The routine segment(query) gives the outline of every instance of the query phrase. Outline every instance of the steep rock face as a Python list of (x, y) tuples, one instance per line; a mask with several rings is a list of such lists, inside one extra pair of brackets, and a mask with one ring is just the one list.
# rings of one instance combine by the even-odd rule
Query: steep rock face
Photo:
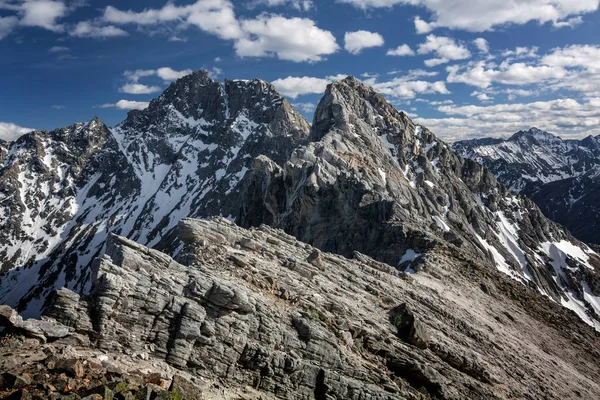
[(415, 125), (405, 114), (397, 111), (379, 95), (352, 77), (329, 86), (317, 109), (311, 133), (312, 142), (295, 150), (283, 168), (262, 155), (255, 162), (253, 174), (246, 179), (248, 198), (237, 221), (244, 226), (258, 225), (263, 222), (279, 227), (298, 238), (324, 250), (350, 256), (355, 249), (390, 264), (411, 267), (407, 262), (416, 254), (423, 253), (440, 241), (446, 241), (475, 256), (485, 259), (502, 271), (578, 311), (583, 319), (599, 327), (598, 291), (589, 285), (597, 287), (600, 259), (593, 251), (546, 218), (530, 200), (516, 196), (496, 181), (494, 176), (477, 163), (460, 157), (424, 127)]
[(142, 200), (134, 206), (123, 234), (142, 243), (161, 248), (168, 246), (172, 238), (169, 234), (180, 219), (190, 216), (233, 215), (239, 208), (239, 183), (249, 168), (254, 157), (268, 153), (277, 163), (283, 163), (295, 147), (306, 140), (310, 127), (303, 117), (267, 83), (261, 80), (245, 81), (225, 81), (224, 85), (211, 79), (206, 72), (200, 71), (179, 80), (171, 86), (145, 110), (131, 112), (126, 120), (113, 130), (124, 152), (131, 161), (142, 184)]
[[(176, 262), (167, 255), (113, 235), (103, 256), (94, 263), (93, 289), (87, 298), (66, 290), (58, 291), (46, 317), (68, 326), (79, 341), (70, 341), (77, 351), (88, 336), (87, 352), (100, 354), (131, 369), (161, 367), (166, 379), (182, 370), (207, 391), (213, 381), (228, 391), (251, 386), (265, 396), (288, 399), (426, 399), (502, 399), (506, 398), (563, 399), (578, 393), (583, 398), (599, 397), (598, 337), (573, 314), (474, 260), (457, 261), (453, 247), (441, 244), (419, 260), (421, 273), (409, 276), (357, 252), (352, 259), (321, 252), (280, 231), (265, 226), (247, 231), (221, 219), (209, 221), (185, 220), (179, 225), (185, 246)], [(249, 395), (235, 398), (259, 398)]]
[[(382, 97), (353, 79), (349, 79), (329, 87), (316, 112), (311, 135), (312, 143), (296, 150), (283, 168), (276, 168), (264, 156), (254, 163), (258, 174), (273, 172), (271, 178), (279, 177), (279, 181), (273, 181), (269, 189), (286, 189), (272, 193), (278, 202), (266, 206), (267, 215), (261, 218), (272, 219), (275, 225), (284, 227), (298, 237), (330, 251), (349, 254), (355, 249), (365, 252), (382, 252), (383, 261), (395, 264), (403, 254), (395, 249), (387, 253), (385, 248), (395, 243), (411, 245), (410, 238), (414, 238), (424, 249), (434, 243), (425, 238), (428, 234), (470, 247), (472, 235), (465, 228), (451, 232), (446, 221), (461, 218), (455, 212), (461, 208), (460, 198), (470, 189), (463, 186), (461, 194), (455, 191), (458, 178), (455, 171), (458, 161), (445, 144), (438, 140), (425, 128), (414, 125), (406, 115), (395, 110)], [(252, 212), (248, 212), (239, 220), (244, 224), (254, 224)], [(476, 209), (474, 219), (488, 217)], [(260, 193), (264, 188), (259, 185), (250, 188)], [(465, 219), (456, 222), (467, 224)]]
[(174, 250), (174, 228), (181, 218), (191, 216), (232, 215), (239, 209), (239, 183), (256, 156), (265, 153), (282, 163), (295, 147), (307, 139), (310, 127), (300, 114), (268, 84), (260, 80), (215, 82), (202, 71), (185, 77), (174, 83), (144, 111), (132, 111), (125, 122), (111, 130), (98, 120), (51, 132), (35, 132), (8, 144), (0, 172), (0, 211), (3, 240), (0, 244), (0, 263), (4, 272), (10, 270), (0, 281), (0, 302), (17, 307), (28, 315), (38, 315), (45, 299), (52, 290), (64, 286), (82, 292), (89, 290), (89, 265), (102, 249), (109, 233), (114, 232), (154, 247)]
[(503, 183), (513, 191), (530, 197), (549, 218), (567, 227), (579, 239), (589, 243), (600, 244), (600, 221), (598, 217), (598, 190), (600, 186), (600, 143), (597, 137), (588, 137), (582, 140), (566, 140), (532, 127), (529, 131), (520, 131), (507, 140), (495, 139), (479, 139), (453, 143), (454, 150), (465, 157), (473, 159), (485, 166)]
[(0, 163), (4, 163), (4, 160), (8, 152), (8, 143), (5, 141), (1, 139), (0, 140)]

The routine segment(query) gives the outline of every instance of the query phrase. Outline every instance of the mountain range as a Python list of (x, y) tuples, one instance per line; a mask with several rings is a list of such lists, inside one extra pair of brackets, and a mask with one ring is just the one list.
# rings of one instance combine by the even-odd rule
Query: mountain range
[[(490, 328), (504, 345), (534, 346), (536, 335), (518, 338), (533, 320), (552, 343), (567, 343), (579, 357), (595, 377), (598, 367), (579, 347), (594, 340), (594, 329), (600, 330), (600, 255), (560, 225), (548, 219), (532, 200), (509, 189), (521, 190), (530, 183), (522, 176), (505, 186), (486, 168), (437, 138), (427, 127), (419, 125), (353, 76), (329, 85), (310, 124), (271, 85), (261, 80), (217, 82), (202, 70), (177, 80), (144, 110), (130, 112), (125, 121), (111, 129), (98, 119), (51, 131), (36, 131), (0, 146), (0, 301), (25, 316), (50, 318), (80, 333), (93, 331), (97, 346), (155, 348), (149, 352), (173, 366), (198, 370), (210, 359), (213, 373), (222, 378), (236, 361), (261, 372), (259, 379), (273, 376), (262, 361), (288, 363), (250, 345), (237, 349), (236, 342), (248, 339), (237, 325), (247, 328), (259, 347), (279, 340), (256, 330), (256, 324), (271, 324), (265, 304), (275, 297), (264, 292), (266, 286), (285, 297), (274, 281), (284, 279), (286, 288), (299, 298), (285, 306), (297, 310), (304, 297), (315, 298), (313, 320), (282, 312), (305, 343), (317, 337), (316, 358), (299, 342), (274, 351), (300, 352), (311, 366), (339, 356), (340, 337), (354, 344), (360, 331), (331, 337), (335, 304), (351, 304), (352, 293), (369, 293), (355, 318), (384, 313), (378, 305), (396, 302), (394, 289), (377, 280), (415, 279), (416, 287), (399, 291), (397, 295), (444, 303), (439, 305), (409, 301), (437, 339), (436, 358), (469, 376), (453, 386), (453, 375), (442, 378), (426, 368), (424, 359), (408, 361), (380, 343), (385, 322), (376, 322), (378, 349), (371, 351), (391, 375), (416, 364), (407, 382), (416, 389), (422, 388), (434, 398), (495, 398), (498, 384), (518, 377), (491, 378), (481, 372), (477, 359), (494, 364), (494, 372), (513, 364), (510, 354), (500, 349), (503, 368), (484, 347), (472, 347), (476, 353), (459, 362), (449, 348), (462, 354)], [(353, 379), (373, 383), (366, 370), (354, 371), (327, 361), (326, 370), (342, 374), (325, 385), (319, 369), (302, 373), (316, 375), (315, 398), (330, 390), (345, 399)], [(486, 309), (470, 305), (467, 293), (485, 292), (490, 309), (507, 308), (520, 315), (485, 316)], [(241, 352), (241, 362), (218, 341), (219, 353), (206, 353), (203, 346), (213, 342), (216, 323), (219, 338)], [(453, 302), (467, 304), (460, 321), (451, 323), (467, 340), (448, 330)], [(256, 275), (270, 263), (283, 274), (258, 285)], [(588, 395), (600, 394), (599, 387), (578, 376), (572, 380)], [(412, 321), (403, 340), (426, 349)], [(542, 361), (532, 373), (538, 385), (549, 365)], [(387, 398), (374, 389), (351, 398)], [(593, 171), (592, 158), (570, 169)], [(283, 328), (263, 328), (285, 339), (291, 334)], [(385, 313), (397, 314), (410, 319), (401, 308), (382, 307)], [(185, 219), (224, 216), (212, 223)], [(507, 321), (518, 323), (519, 329), (505, 331)], [(348, 344), (365, 363), (371, 358)], [(268, 378), (285, 388), (291, 381)], [(552, 390), (548, 396), (530, 398), (553, 398), (561, 390)], [(532, 161), (537, 177), (543, 167)], [(522, 134), (523, 141), (542, 134)], [(257, 382), (243, 374), (242, 382)], [(580, 340), (570, 337), (577, 330)]]
[(463, 157), (470, 158), (485, 166), (504, 184), (514, 192), (522, 194), (532, 199), (549, 218), (568, 228), (577, 238), (587, 243), (600, 244), (600, 211), (599, 207), (600, 171), (600, 137), (589, 136), (581, 140), (564, 139), (533, 127), (528, 131), (521, 131), (506, 140), (498, 139), (478, 139), (453, 143), (453, 149)]

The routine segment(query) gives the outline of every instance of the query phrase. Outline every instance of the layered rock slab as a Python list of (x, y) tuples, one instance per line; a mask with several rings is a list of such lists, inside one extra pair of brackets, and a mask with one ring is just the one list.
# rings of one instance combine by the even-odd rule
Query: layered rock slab
[[(209, 381), (219, 380), (228, 388), (249, 386), (279, 398), (396, 399), (440, 398), (447, 399), (468, 399), (520, 398), (547, 399), (572, 398), (575, 392), (591, 399), (599, 395), (598, 337), (573, 314), (473, 260), (458, 261), (453, 247), (439, 245), (419, 262), (420, 274), (408, 275), (359, 253), (351, 259), (319, 251), (278, 230), (264, 226), (246, 231), (222, 219), (209, 221), (183, 220), (179, 227), (184, 246), (175, 259), (115, 235), (110, 238), (105, 255), (95, 261), (94, 287), (89, 297), (83, 299), (66, 290), (59, 291), (46, 317), (66, 324), (76, 332), (90, 336), (100, 351), (149, 357)], [(406, 337), (403, 333), (410, 320), (417, 323)], [(403, 322), (397, 319), (398, 314), (411, 316)]]

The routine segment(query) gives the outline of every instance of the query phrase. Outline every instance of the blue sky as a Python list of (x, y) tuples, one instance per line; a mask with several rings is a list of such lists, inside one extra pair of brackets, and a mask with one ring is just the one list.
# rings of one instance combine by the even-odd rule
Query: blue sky
[(311, 120), (312, 112), (328, 82), (352, 74), (382, 93), (394, 105), (447, 140), (485, 136), (505, 136), (533, 125), (568, 138), (600, 133), (600, 0), (446, 0), (241, 0), (107, 1), (65, 0), (0, 0), (0, 137), (10, 141), (29, 129), (50, 129), (88, 120), (97, 115), (112, 127), (124, 119), (129, 108), (142, 108), (180, 75), (205, 67), (217, 80), (259, 78), (270, 81)]

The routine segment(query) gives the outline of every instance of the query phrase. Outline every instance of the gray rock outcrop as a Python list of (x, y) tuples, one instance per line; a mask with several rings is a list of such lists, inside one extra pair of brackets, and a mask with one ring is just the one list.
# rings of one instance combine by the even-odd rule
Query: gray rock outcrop
[(118, 361), (122, 373), (162, 370), (162, 377), (174, 385), (174, 375), (183, 375), (204, 393), (214, 393), (215, 387), (243, 398), (322, 399), (497, 399), (514, 398), (543, 399), (591, 398), (600, 396), (597, 335), (573, 314), (473, 259), (457, 260), (451, 246), (439, 246), (422, 260), (426, 266), (423, 273), (408, 275), (359, 253), (354, 260), (328, 253), (321, 253), (319, 267), (306, 261), (316, 250), (281, 231), (265, 226), (247, 231), (223, 219), (209, 221), (185, 219), (178, 226), (185, 244), (176, 261), (164, 254), (118, 236), (111, 236), (104, 255), (94, 261), (93, 287), (89, 296), (83, 298), (65, 289), (57, 292), (46, 317), (52, 324), (64, 323), (73, 334), (90, 338), (86, 346), (70, 341), (71, 353)]

